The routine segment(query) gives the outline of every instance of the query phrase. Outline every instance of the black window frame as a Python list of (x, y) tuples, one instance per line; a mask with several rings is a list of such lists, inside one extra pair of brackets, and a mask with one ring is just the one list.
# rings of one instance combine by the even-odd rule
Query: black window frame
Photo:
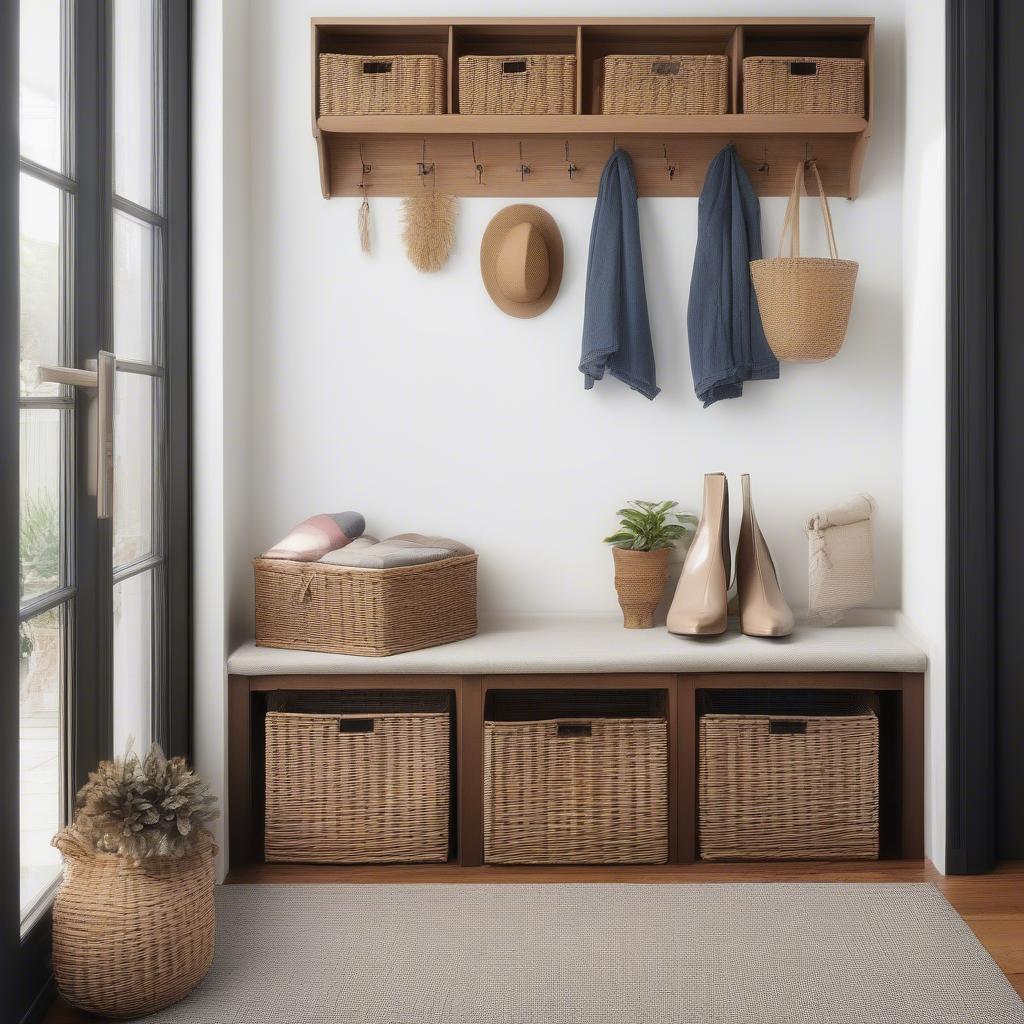
[[(19, 339), (19, 2), (0, 4), (0, 385), (8, 389), (0, 401), (0, 585), (0, 964), (0, 1001), (18, 1022), (39, 1020), (52, 1000), (49, 913), (42, 915), (22, 937), (19, 894), (18, 695)], [(165, 529), (166, 600), (158, 628), (163, 632), (164, 670), (158, 673), (152, 699), (153, 736), (172, 754), (191, 755), (192, 630), (191, 625), (191, 261), (190, 257), (191, 157), (191, 4), (186, 0), (161, 0), (164, 121), (163, 167), (165, 228), (163, 237), (166, 410), (165, 469), (162, 512)], [(69, 0), (73, 35), (70, 55), (74, 70), (73, 148), (75, 153), (76, 211), (73, 244), (75, 275), (73, 309), (76, 360), (80, 362), (110, 345), (112, 297), (111, 242), (113, 201), (112, 130), (112, 0)], [(67, 714), (70, 722), (69, 789), (72, 794), (99, 760), (112, 752), (111, 547), (110, 520), (97, 522), (90, 503), (78, 501), (75, 535), (88, 541), (75, 546), (76, 583), (74, 684)], [(79, 491), (88, 471), (86, 445), (79, 445), (76, 473)], [(85, 437), (85, 402), (78, 402), (75, 426), (78, 437)]]

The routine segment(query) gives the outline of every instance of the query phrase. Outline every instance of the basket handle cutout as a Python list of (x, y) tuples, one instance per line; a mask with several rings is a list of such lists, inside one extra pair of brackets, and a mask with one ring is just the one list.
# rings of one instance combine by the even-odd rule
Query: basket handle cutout
[(338, 722), (339, 733), (344, 734), (360, 734), (373, 733), (375, 729), (375, 718), (341, 718)]
[(813, 172), (818, 190), (819, 201), (825, 226), (830, 255), (831, 259), (838, 259), (838, 252), (830, 210), (816, 161), (812, 159), (806, 162), (802, 161), (797, 164), (794, 180), (786, 210), (779, 243), (778, 256), (782, 256), (786, 233), (790, 231), (790, 258), (800, 258), (800, 201), (805, 171), (808, 164)]
[(592, 736), (592, 725), (589, 723), (558, 723), (557, 730), (558, 737), (584, 737), (588, 738)]
[(363, 61), (363, 74), (384, 74), (391, 73), (393, 65), (393, 61)]
[(790, 63), (790, 74), (793, 76), (816, 76), (818, 69), (817, 63), (812, 61), (794, 61)]
[(517, 60), (515, 61), (504, 61), (502, 64), (502, 73), (506, 75), (513, 74), (523, 74), (527, 72), (527, 60)]
[(651, 70), (651, 74), (657, 76), (674, 76), (679, 74), (680, 70), (680, 61), (663, 61), (652, 61)]
[(801, 735), (806, 734), (807, 728), (807, 721), (779, 720), (774, 720), (769, 722), (769, 735)]

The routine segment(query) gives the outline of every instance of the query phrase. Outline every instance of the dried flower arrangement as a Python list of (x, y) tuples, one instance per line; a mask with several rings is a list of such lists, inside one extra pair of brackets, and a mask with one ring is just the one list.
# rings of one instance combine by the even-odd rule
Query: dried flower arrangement
[(196, 851), (202, 828), (217, 816), (216, 799), (202, 780), (181, 757), (167, 758), (158, 744), (153, 744), (144, 759), (139, 759), (130, 742), (124, 757), (101, 762), (78, 794), (75, 827), (99, 852), (113, 853), (136, 860), (152, 857), (183, 857)]

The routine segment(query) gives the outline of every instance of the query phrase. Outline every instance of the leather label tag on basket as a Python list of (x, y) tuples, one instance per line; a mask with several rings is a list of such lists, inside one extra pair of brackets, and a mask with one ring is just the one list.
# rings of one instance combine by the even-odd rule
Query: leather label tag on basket
[(807, 730), (807, 721), (795, 721), (780, 720), (769, 722), (769, 735), (792, 735), (805, 734)]
[(651, 67), (651, 74), (659, 76), (671, 76), (678, 75), (680, 70), (680, 61), (653, 61)]
[(389, 61), (365, 61), (363, 64), (363, 74), (386, 74), (392, 71), (393, 62)]
[(519, 74), (527, 72), (527, 62), (524, 60), (518, 60), (516, 61), (504, 61), (502, 64), (502, 74)]
[(790, 63), (790, 74), (794, 76), (815, 76), (817, 73), (817, 63), (809, 61), (794, 61)]
[(375, 722), (374, 718), (361, 718), (351, 719), (343, 718), (338, 721), (339, 732), (343, 734), (370, 733), (374, 732)]

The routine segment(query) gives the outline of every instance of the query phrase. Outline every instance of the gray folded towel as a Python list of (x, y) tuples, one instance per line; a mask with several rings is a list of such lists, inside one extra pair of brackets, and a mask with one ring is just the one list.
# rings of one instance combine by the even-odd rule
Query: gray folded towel
[(630, 158), (625, 151), (616, 150), (606, 163), (601, 178), (590, 239), (580, 371), (585, 375), (585, 388), (589, 389), (608, 372), (651, 400), (659, 393), (647, 308), (637, 200), (637, 186)]

